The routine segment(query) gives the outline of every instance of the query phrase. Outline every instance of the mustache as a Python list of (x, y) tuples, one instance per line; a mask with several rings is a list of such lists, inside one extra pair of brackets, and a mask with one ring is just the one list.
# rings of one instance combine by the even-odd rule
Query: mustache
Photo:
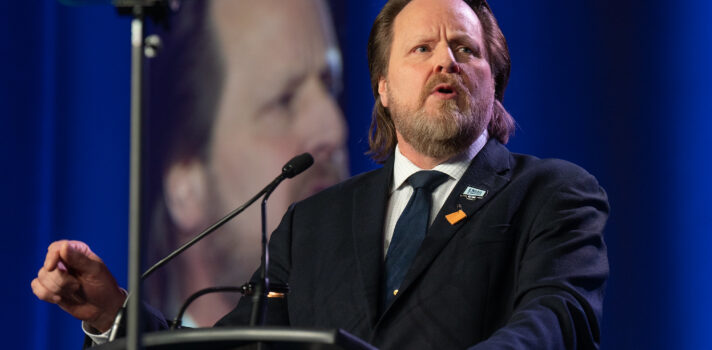
[(448, 74), (438, 74), (431, 77), (425, 85), (421, 92), (421, 100), (423, 104), (427, 98), (433, 91), (437, 85), (442, 84), (446, 84), (450, 85), (455, 92), (457, 92), (458, 96), (465, 96), (465, 94), (469, 95), (469, 91), (465, 87), (462, 77), (454, 75)]

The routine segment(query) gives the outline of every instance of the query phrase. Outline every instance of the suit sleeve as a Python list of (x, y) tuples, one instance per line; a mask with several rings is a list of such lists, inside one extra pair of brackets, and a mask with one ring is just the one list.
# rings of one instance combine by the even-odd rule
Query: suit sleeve
[(598, 349), (600, 345), (600, 325), (605, 284), (609, 271), (606, 248), (602, 234), (609, 210), (606, 194), (592, 176), (582, 170), (566, 178), (545, 191), (551, 193), (538, 210), (525, 237), (526, 245), (520, 261), (516, 284), (516, 296), (513, 313), (506, 324), (485, 341), (469, 349), (473, 350), (496, 349)]

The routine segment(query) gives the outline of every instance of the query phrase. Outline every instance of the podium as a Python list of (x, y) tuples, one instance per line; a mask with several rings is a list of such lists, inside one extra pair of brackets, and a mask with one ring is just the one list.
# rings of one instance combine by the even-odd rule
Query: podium
[[(218, 327), (214, 328), (186, 329), (171, 331), (162, 331), (143, 334), (143, 347), (147, 350), (240, 350), (257, 349), (257, 342), (263, 343), (261, 349), (272, 350), (378, 350), (375, 347), (341, 329), (321, 330), (279, 327)], [(122, 338), (112, 342), (98, 346), (92, 349), (109, 350), (121, 350), (126, 349), (126, 339)]]

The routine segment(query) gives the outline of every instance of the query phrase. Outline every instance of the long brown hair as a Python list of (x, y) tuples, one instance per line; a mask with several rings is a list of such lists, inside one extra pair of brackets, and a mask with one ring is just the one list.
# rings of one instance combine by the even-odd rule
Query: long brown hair
[[(387, 71), (393, 34), (393, 24), (396, 17), (411, 0), (389, 0), (376, 18), (371, 30), (368, 45), (368, 58), (371, 81), (375, 102), (372, 114), (372, 120), (369, 132), (369, 143), (370, 149), (367, 153), (377, 162), (384, 162), (393, 151), (397, 142), (395, 128), (389, 112), (382, 104), (378, 90), (379, 80), (387, 75)], [(482, 24), (487, 56), (495, 83), (495, 99), (492, 119), (488, 127), (488, 134), (505, 144), (513, 133), (515, 128), (515, 121), (502, 105), (505, 90), (508, 82), (511, 64), (510, 57), (506, 40), (486, 0), (462, 0), (471, 7)]]

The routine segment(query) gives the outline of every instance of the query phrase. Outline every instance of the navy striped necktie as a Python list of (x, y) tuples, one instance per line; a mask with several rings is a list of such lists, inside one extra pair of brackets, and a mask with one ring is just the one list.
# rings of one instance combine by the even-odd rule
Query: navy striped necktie
[(397, 222), (394, 231), (385, 260), (385, 271), (384, 294), (382, 300), (382, 312), (387, 307), (395, 296), (426, 234), (429, 224), (429, 218), (432, 199), (432, 191), (448, 179), (448, 175), (438, 171), (420, 171), (410, 176), (407, 181), (413, 188), (413, 193)]

